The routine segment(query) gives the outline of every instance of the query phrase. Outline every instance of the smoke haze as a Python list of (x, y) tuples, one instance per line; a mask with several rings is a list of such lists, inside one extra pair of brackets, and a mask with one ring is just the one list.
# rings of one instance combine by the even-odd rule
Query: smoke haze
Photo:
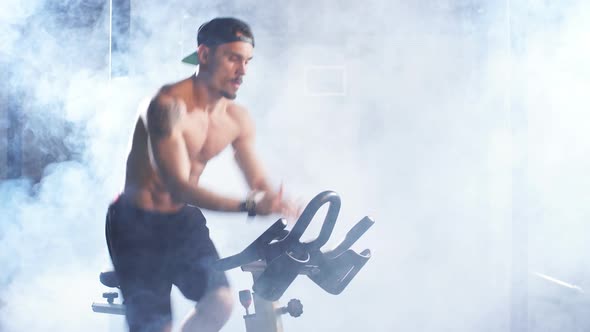
[[(181, 58), (194, 50), (197, 26), (216, 16), (237, 16), (249, 22), (256, 37), (255, 55), (236, 101), (248, 108), (257, 126), (257, 150), (274, 184), (283, 183), (291, 197), (306, 201), (327, 188), (341, 194), (342, 209), (329, 245), (333, 245), (362, 217), (369, 214), (377, 222), (355, 246), (355, 250), (372, 249), (373, 257), (342, 294), (334, 298), (303, 276), (295, 281), (282, 300), (300, 298), (305, 312), (299, 319), (284, 317), (285, 331), (510, 331), (514, 223), (526, 223), (528, 232), (525, 239), (528, 263), (528, 326), (530, 331), (579, 331), (590, 325), (581, 308), (587, 299), (531, 275), (537, 271), (590, 290), (590, 261), (588, 241), (590, 206), (588, 115), (590, 5), (583, 1), (487, 1), (449, 0), (409, 2), (379, 0), (359, 1), (211, 1), (207, 3), (132, 1), (129, 76), (109, 79), (109, 3), (69, 0), (59, 5), (43, 0), (4, 0), (0, 6), (0, 65), (3, 75), (1, 100), (20, 105), (18, 117), (24, 144), (36, 152), (23, 157), (23, 164), (47, 163), (42, 174), (26, 174), (0, 183), (0, 331), (125, 331), (124, 318), (93, 313), (90, 306), (106, 289), (98, 282), (98, 273), (110, 265), (103, 234), (106, 208), (122, 187), (127, 150), (141, 101), (153, 95), (161, 85), (190, 76), (196, 68), (179, 63)], [(212, 237), (223, 257), (241, 251), (276, 218), (246, 222), (244, 216), (206, 212)], [(228, 150), (207, 165), (201, 184), (218, 192), (241, 198), (248, 190)], [(8, 164), (6, 134), (11, 123), (9, 104), (0, 106), (0, 165)], [(238, 270), (227, 273), (236, 291), (251, 287), (251, 277)], [(192, 305), (173, 291), (175, 324)], [(239, 303), (224, 331), (244, 331)], [(313, 237), (320, 227), (314, 222), (305, 236)]]

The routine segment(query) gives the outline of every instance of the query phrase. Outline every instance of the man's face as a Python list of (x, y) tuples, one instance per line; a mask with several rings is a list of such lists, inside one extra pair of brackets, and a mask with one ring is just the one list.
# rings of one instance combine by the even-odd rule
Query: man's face
[(211, 55), (210, 60), (211, 84), (212, 88), (217, 89), (222, 96), (229, 99), (235, 99), (238, 90), (242, 82), (242, 78), (246, 75), (249, 61), (253, 58), (253, 46), (247, 42), (237, 41), (218, 45)]

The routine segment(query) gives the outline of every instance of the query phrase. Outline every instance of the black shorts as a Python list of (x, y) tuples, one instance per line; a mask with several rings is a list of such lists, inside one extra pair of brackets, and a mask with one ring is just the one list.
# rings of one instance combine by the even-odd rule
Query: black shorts
[(188, 205), (174, 213), (162, 213), (143, 210), (135, 206), (126, 196), (122, 195), (109, 206), (106, 220), (107, 242), (126, 307), (126, 317), (131, 331), (158, 331), (171, 321), (170, 291), (173, 284), (177, 286), (184, 296), (190, 300), (197, 301), (208, 291), (229, 285), (225, 273), (214, 270), (210, 264), (219, 258), (217, 251), (209, 236), (205, 218), (199, 209)]

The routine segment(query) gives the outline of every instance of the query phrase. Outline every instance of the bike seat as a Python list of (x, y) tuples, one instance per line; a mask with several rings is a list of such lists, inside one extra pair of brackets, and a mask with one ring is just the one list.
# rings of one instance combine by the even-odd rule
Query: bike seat
[(119, 286), (119, 281), (115, 271), (104, 271), (106, 272), (101, 272), (99, 278), (101, 283), (106, 286), (109, 287), (114, 288), (118, 288)]

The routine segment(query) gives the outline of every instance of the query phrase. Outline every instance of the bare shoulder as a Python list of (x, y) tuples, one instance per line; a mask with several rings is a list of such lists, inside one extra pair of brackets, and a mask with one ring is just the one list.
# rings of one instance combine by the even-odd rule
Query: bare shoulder
[(244, 129), (248, 129), (254, 125), (251, 117), (247, 108), (241, 105), (231, 102), (230, 103), (227, 108), (227, 112), (230, 117), (238, 124), (240, 128)]
[(148, 107), (147, 114), (149, 134), (155, 137), (166, 137), (172, 134), (173, 131), (179, 123), (181, 118), (186, 114), (186, 105), (181, 97), (174, 93), (174, 88), (170, 86), (163, 86), (151, 101)]

